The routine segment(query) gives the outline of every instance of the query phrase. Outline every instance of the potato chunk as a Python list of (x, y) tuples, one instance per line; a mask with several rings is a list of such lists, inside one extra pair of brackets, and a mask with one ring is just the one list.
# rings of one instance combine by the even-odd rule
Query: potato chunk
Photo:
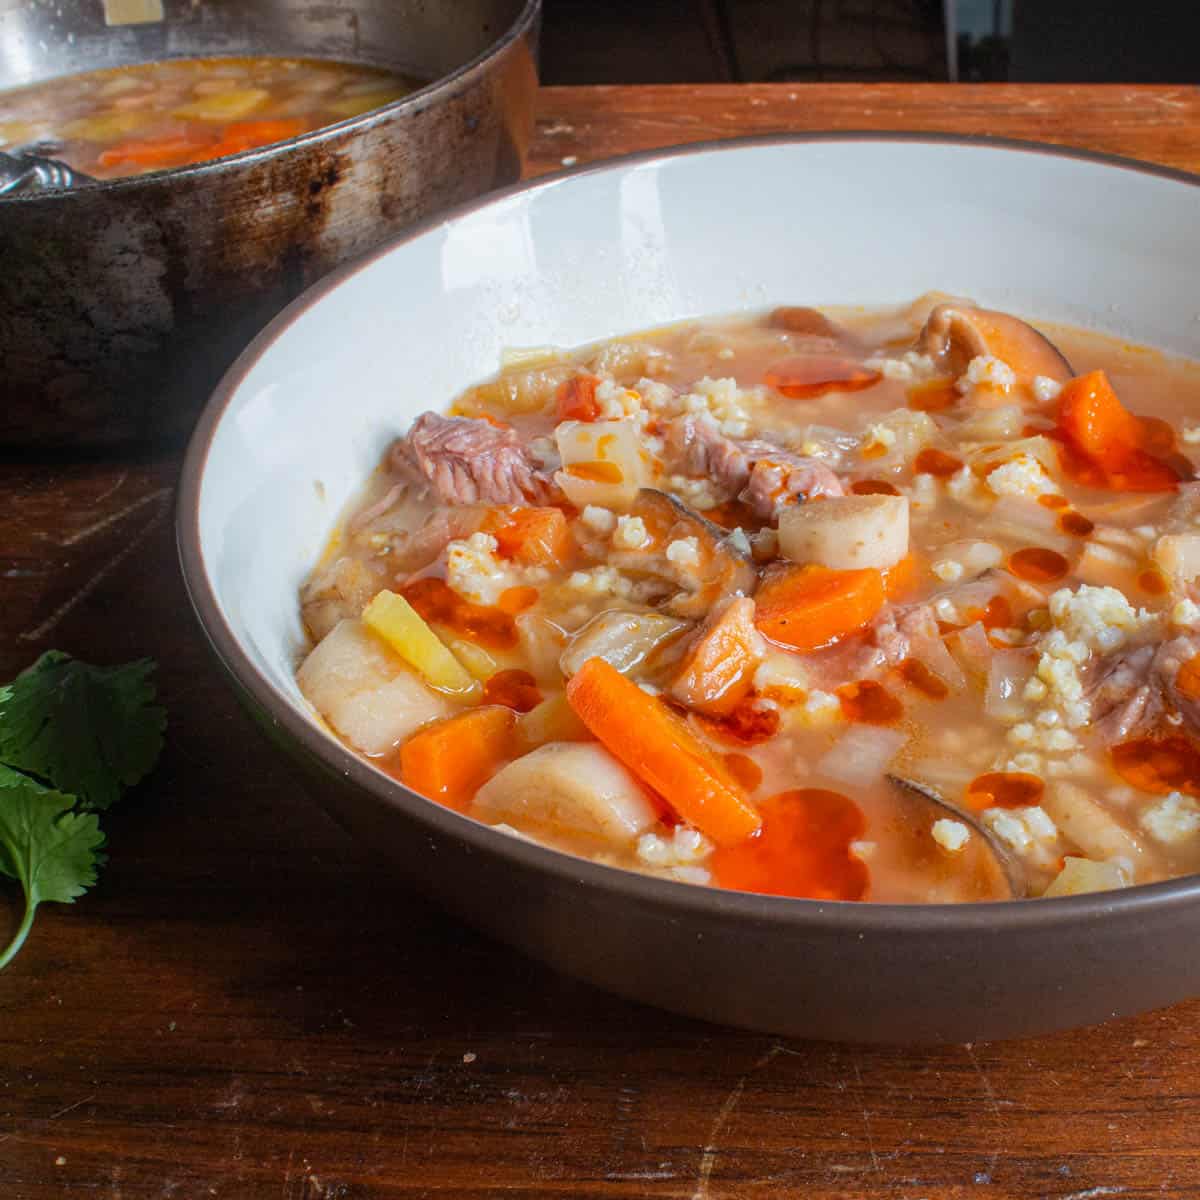
[(451, 714), (452, 707), (423, 683), (419, 676), (356, 619), (341, 620), (307, 657), (296, 675), (301, 692), (336, 732), (364, 754), (374, 755), (386, 752), (427, 722)]
[(476, 808), (482, 816), (534, 823), (548, 828), (595, 836), (616, 846), (626, 846), (658, 820), (653, 804), (631, 774), (598, 744), (554, 742), (542, 746), (507, 765), (481, 788), (476, 796)]
[(813, 563), (834, 569), (885, 568), (895, 565), (909, 552), (909, 517), (908, 500), (901, 496), (870, 494), (834, 497), (785, 509), (779, 521), (779, 543), (782, 553), (791, 560), (802, 563)]
[(1128, 886), (1128, 881), (1116, 864), (1108, 862), (1094, 862), (1083, 858), (1067, 856), (1064, 861), (1064, 867), (1042, 895), (1046, 897), (1068, 896), (1122, 888)]
[(620, 420), (590, 422), (564, 421), (557, 426), (554, 437), (564, 466), (554, 477), (571, 503), (581, 510), (589, 504), (624, 512), (630, 508), (644, 483), (645, 471), (640, 437), (633, 422)]

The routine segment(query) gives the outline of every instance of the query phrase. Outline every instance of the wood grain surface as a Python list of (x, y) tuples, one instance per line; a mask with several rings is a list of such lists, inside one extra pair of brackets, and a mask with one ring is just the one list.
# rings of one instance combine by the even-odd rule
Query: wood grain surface
[[(194, 625), (177, 571), (170, 517), (177, 456), (0, 462), (0, 666), (5, 679), (51, 645), (100, 662), (153, 654), (172, 721), (160, 769), (107, 819), (112, 859), (95, 891), (73, 907), (45, 905), (26, 950), (0, 978), (0, 1194), (7, 1200), (91, 1197), (469, 1200), (502, 1196), (789, 1200), (1073, 1200), (1200, 1195), (1200, 1145), (1195, 1122), (1200, 1061), (1200, 1002), (1042, 1041), (912, 1050), (789, 1042), (702, 1025), (617, 1000), (527, 961), (459, 926), (407, 891), (324, 815), (238, 709)], [(1182, 166), (1200, 165), (1200, 114), (1191, 89), (783, 87), (547, 90), (531, 171), (655, 145), (748, 132), (869, 125), (992, 132), (1089, 146)], [(12, 892), (1, 893), (0, 920), (16, 920)]]

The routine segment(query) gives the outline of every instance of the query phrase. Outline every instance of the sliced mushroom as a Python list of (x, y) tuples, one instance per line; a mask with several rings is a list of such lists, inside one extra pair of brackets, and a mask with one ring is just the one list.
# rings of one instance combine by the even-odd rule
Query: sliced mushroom
[[(624, 570), (660, 578), (680, 589), (661, 606), (678, 617), (702, 619), (722, 597), (752, 594), (759, 576), (752, 560), (726, 531), (665, 493), (645, 487), (639, 491), (629, 514), (642, 519), (650, 539), (643, 549), (610, 552), (609, 562)], [(688, 539), (695, 540), (695, 555), (691, 555)], [(683, 550), (671, 550), (674, 543), (682, 543)]]
[[(972, 813), (950, 802), (928, 784), (890, 773), (887, 780), (914, 805), (924, 809), (930, 824), (939, 819), (948, 818), (966, 824), (975, 836), (968, 845), (975, 848), (976, 862), (964, 861), (964, 868), (975, 871), (981, 882), (983, 893), (977, 898), (984, 900), (1019, 899), (1028, 896), (1030, 887), (1022, 865), (1003, 843)], [(980, 852), (984, 857), (982, 862), (978, 858)]]
[(1027, 323), (1008, 314), (959, 304), (938, 304), (930, 314), (917, 339), (917, 349), (931, 356), (940, 367), (958, 376), (974, 357), (991, 355), (1003, 361), (1021, 377), (1045, 376), (1063, 383), (1074, 374), (1070, 363), (1051, 341)]

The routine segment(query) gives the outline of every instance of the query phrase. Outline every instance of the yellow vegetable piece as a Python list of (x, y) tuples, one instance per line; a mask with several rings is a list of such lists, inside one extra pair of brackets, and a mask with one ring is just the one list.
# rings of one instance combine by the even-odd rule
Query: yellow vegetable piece
[(214, 121), (226, 121), (240, 119), (258, 110), (269, 98), (270, 94), (267, 90), (259, 88), (247, 88), (227, 91), (200, 97), (187, 104), (173, 110), (173, 114), (176, 118)]
[(152, 119), (152, 113), (139, 109), (129, 109), (80, 118), (67, 123), (62, 130), (64, 137), (93, 142), (103, 142), (117, 139), (138, 131), (146, 126)]
[(331, 101), (327, 106), (328, 110), (344, 118), (355, 117), (404, 97), (410, 92), (409, 88), (392, 86), (387, 88), (342, 97)]
[(385, 589), (376, 594), (362, 614), (363, 624), (386, 643), (425, 678), (432, 687), (460, 698), (474, 698), (480, 691), (480, 684), (458, 660), (425, 621), (403, 597)]
[(31, 123), (20, 121), (0, 121), (0, 146), (11, 144), (21, 144), (32, 140), (36, 129)]

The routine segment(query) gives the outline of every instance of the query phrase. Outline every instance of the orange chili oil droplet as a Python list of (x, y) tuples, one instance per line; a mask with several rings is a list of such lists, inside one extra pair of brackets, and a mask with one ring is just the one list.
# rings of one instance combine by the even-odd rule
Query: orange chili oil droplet
[(1176, 790), (1197, 794), (1200, 789), (1200, 748), (1188, 738), (1178, 733), (1159, 737), (1153, 736), (1134, 739), (1115, 746), (1112, 751), (1113, 765), (1119, 775), (1128, 783), (1141, 790), (1161, 794)]
[(880, 442), (871, 442), (862, 448), (861, 453), (862, 459), (874, 459), (884, 457), (887, 452), (887, 448)]
[(764, 823), (756, 835), (735, 846), (718, 848), (710, 861), (715, 883), (724, 888), (748, 892), (832, 900), (862, 900), (870, 883), (869, 867), (851, 852), (851, 845), (863, 835), (867, 826), (863, 813), (853, 801), (840, 793), (819, 789), (797, 789), (768, 798), (758, 807)]
[(1051, 582), (1062, 578), (1069, 572), (1069, 562), (1064, 556), (1055, 551), (1040, 547), (1028, 547), (1017, 551), (1010, 557), (1008, 566), (1010, 571), (1019, 578), (1032, 582)]
[(752, 530), (762, 529), (764, 523), (755, 513), (750, 505), (736, 499), (728, 501), (709, 509), (703, 510), (702, 515), (711, 522), (725, 529), (741, 528)]
[(529, 672), (519, 669), (505, 669), (492, 675), (484, 684), (480, 705), (502, 705), (518, 712), (529, 712), (541, 702), (542, 696), (534, 678)]
[(860, 495), (882, 494), (887, 495), (900, 495), (899, 490), (892, 484), (884, 480), (868, 479), (855, 481), (850, 486), (850, 490), (853, 494)]
[(496, 649), (514, 649), (518, 643), (518, 631), (512, 616), (497, 608), (477, 605), (462, 598), (443, 580), (427, 576), (402, 588), (401, 594), (426, 621), (441, 625), (462, 636), (483, 646)]
[(573, 463), (562, 468), (566, 474), (582, 480), (609, 483), (620, 483), (625, 478), (619, 464), (603, 461), (589, 461)]
[(945, 699), (949, 694), (949, 688), (945, 682), (922, 661), (912, 658), (907, 658), (900, 663), (897, 670), (904, 682), (931, 699), (940, 700)]
[(1138, 577), (1138, 586), (1148, 594), (1158, 596), (1164, 595), (1168, 590), (1168, 582), (1161, 572), (1156, 568), (1148, 568), (1140, 573)]
[(501, 611), (511, 615), (515, 615), (525, 611), (536, 603), (539, 595), (537, 589), (527, 586), (518, 586), (505, 589), (498, 598), (497, 606)]
[(977, 812), (990, 808), (1017, 808), (1040, 805), (1044, 792), (1044, 781), (1036, 775), (1018, 772), (993, 772), (978, 776), (969, 784), (966, 793), (966, 800), (969, 807)]
[(776, 708), (758, 705), (755, 696), (751, 695), (744, 698), (727, 714), (720, 716), (712, 716), (696, 713), (694, 717), (704, 731), (718, 740), (733, 744), (754, 745), (768, 741), (778, 733), (781, 722), (780, 714)]
[(848, 720), (872, 724), (886, 724), (898, 721), (903, 714), (903, 704), (875, 680), (862, 680), (841, 685), (836, 690), (843, 714)]
[(1066, 497), (1060, 494), (1052, 493), (1044, 493), (1038, 497), (1038, 503), (1042, 506), (1051, 509), (1061, 509), (1067, 507), (1069, 503)]
[[(985, 629), (1012, 627), (1014, 616), (1011, 604), (1005, 596), (997, 595), (992, 597), (983, 609), (973, 608), (967, 610), (966, 617), (968, 621), (978, 621), (982, 623)], [(963, 627), (951, 625), (949, 631)]]
[(852, 359), (833, 355), (802, 355), (773, 364), (766, 372), (764, 379), (766, 385), (790, 399), (812, 399), (833, 391), (845, 392), (861, 390), (872, 386), (882, 378), (881, 374)]
[(1092, 533), (1095, 527), (1093, 522), (1076, 511), (1070, 510), (1060, 513), (1057, 522), (1058, 528), (1063, 532), (1073, 536), (1085, 537)]
[(955, 381), (951, 378), (937, 378), (912, 386), (907, 393), (907, 403), (909, 408), (916, 411), (930, 412), (943, 411), (959, 403), (962, 398), (955, 386)]
[(721, 757), (728, 771), (741, 786), (748, 792), (754, 792), (761, 784), (764, 773), (755, 761), (746, 755), (736, 752), (728, 752)]
[(839, 336), (839, 329), (817, 309), (803, 306), (782, 306), (771, 311), (766, 323), (770, 327), (811, 336), (834, 338)]
[(1180, 668), (1177, 674), (1175, 684), (1179, 692), (1189, 700), (1200, 700), (1200, 655), (1196, 655), (1185, 662)]
[(927, 447), (918, 454), (914, 462), (914, 470), (918, 473), (929, 474), (939, 478), (947, 478), (957, 473), (963, 466), (962, 460), (945, 452), (933, 447)]

